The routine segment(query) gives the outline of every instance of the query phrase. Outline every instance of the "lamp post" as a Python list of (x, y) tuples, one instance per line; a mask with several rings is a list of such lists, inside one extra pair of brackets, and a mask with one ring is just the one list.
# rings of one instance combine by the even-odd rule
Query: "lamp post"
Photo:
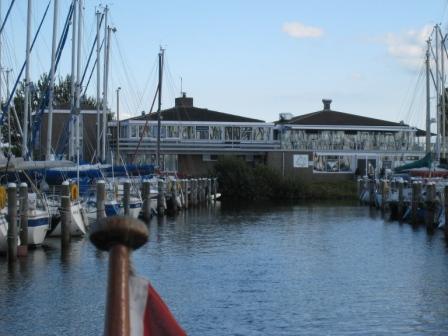
[(116, 141), (116, 158), (119, 162), (120, 158), (120, 150), (119, 146), (120, 136), (120, 126), (119, 107), (119, 93), (121, 89), (121, 87), (119, 87), (116, 89), (117, 101), (117, 108), (116, 106), (117, 112), (117, 122)]

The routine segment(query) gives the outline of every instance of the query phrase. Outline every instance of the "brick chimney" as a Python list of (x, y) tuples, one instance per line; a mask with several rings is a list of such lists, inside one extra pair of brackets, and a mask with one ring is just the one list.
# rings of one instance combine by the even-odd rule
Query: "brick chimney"
[(324, 110), (331, 110), (331, 106), (332, 100), (330, 99), (322, 99), (322, 101), (324, 106)]
[(178, 108), (184, 108), (193, 107), (193, 98), (191, 97), (187, 97), (185, 92), (183, 92), (182, 95), (182, 97), (175, 98), (175, 107)]

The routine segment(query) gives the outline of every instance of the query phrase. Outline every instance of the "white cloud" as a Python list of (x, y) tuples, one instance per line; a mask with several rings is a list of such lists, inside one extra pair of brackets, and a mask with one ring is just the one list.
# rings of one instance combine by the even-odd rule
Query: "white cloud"
[(355, 81), (363, 80), (364, 78), (362, 74), (357, 72), (351, 74), (351, 79)]
[(318, 38), (324, 35), (324, 30), (321, 28), (317, 27), (307, 26), (300, 22), (285, 22), (283, 25), (282, 30), (291, 37), (300, 39), (301, 38)]
[(414, 70), (420, 68), (422, 64), (426, 47), (426, 42), (433, 28), (431, 25), (427, 25), (417, 30), (413, 29), (399, 33), (388, 33), (381, 41), (387, 45), (387, 50), (390, 55), (398, 60), (401, 64), (410, 69)]

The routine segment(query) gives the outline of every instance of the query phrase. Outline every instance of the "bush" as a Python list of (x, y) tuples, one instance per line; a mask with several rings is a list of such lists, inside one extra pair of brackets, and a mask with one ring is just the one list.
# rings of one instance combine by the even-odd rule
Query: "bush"
[(230, 198), (236, 200), (247, 200), (268, 199), (272, 200), (307, 199), (325, 200), (334, 199), (356, 199), (356, 183), (350, 181), (336, 182), (313, 182), (295, 178), (285, 178), (280, 175), (278, 171), (263, 165), (259, 165), (254, 168), (250, 167), (245, 161), (239, 158), (229, 156), (219, 159), (214, 168), (214, 175), (218, 178), (219, 184), (219, 188), (223, 198)]

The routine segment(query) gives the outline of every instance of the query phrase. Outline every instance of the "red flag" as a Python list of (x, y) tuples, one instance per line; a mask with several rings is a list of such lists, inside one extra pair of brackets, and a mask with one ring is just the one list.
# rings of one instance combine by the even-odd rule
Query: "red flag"
[(130, 293), (130, 310), (131, 336), (182, 336), (186, 335), (185, 331), (181, 328), (167, 306), (162, 299), (151, 285), (148, 280), (130, 275), (129, 281)]

